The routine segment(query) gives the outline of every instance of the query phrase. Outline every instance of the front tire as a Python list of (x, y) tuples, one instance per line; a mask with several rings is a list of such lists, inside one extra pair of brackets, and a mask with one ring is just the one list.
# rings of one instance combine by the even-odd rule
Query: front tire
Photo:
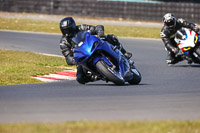
[(198, 62), (200, 65), (200, 47), (197, 47), (194, 52), (193, 54), (195, 58), (197, 64)]
[(125, 83), (124, 79), (120, 78), (117, 74), (118, 73), (117, 71), (112, 69), (112, 67), (111, 67), (106, 63), (102, 60), (99, 60), (96, 64), (96, 68), (99, 73), (108, 80), (112, 82), (117, 85), (124, 85)]

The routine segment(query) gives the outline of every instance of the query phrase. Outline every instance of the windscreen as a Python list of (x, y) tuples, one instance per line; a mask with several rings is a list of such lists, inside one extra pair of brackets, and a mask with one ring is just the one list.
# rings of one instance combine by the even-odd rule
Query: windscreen
[(78, 32), (75, 37), (72, 38), (72, 44), (80, 47), (83, 43), (85, 39), (86, 33), (88, 32), (85, 31), (83, 32)]
[(186, 33), (184, 29), (179, 29), (181, 30), (178, 30), (176, 34), (176, 38), (181, 39), (185, 39), (186, 37)]

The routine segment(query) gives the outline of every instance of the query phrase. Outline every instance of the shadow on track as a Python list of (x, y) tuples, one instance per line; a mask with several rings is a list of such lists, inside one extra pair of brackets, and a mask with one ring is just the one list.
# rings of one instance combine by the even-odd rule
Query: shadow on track
[(193, 65), (172, 65), (169, 67), (187, 67), (188, 68), (189, 67), (200, 68), (200, 65), (199, 64), (195, 65), (197, 64)]
[(127, 83), (123, 85), (117, 85), (110, 83), (106, 83), (108, 84), (102, 83), (103, 84), (98, 83), (94, 84), (96, 83), (95, 82), (91, 83), (89, 83), (84, 85), (93, 86), (120, 86), (118, 87), (125, 86), (137, 86), (146, 85), (150, 85), (148, 84), (143, 84), (131, 85)]

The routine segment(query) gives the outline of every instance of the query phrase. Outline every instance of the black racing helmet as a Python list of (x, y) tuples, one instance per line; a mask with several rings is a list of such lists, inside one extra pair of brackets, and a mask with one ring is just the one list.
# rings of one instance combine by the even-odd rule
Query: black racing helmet
[(63, 35), (69, 36), (73, 37), (75, 35), (76, 29), (76, 24), (73, 18), (71, 17), (65, 17), (67, 18), (63, 18), (60, 22), (60, 29)]
[(170, 13), (168, 13), (163, 16), (163, 21), (165, 25), (171, 28), (174, 28), (176, 25), (176, 19), (174, 15)]

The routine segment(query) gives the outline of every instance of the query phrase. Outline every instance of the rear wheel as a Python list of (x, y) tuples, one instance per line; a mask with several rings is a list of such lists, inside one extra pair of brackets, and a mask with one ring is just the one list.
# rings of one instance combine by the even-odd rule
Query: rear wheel
[(99, 60), (96, 64), (96, 68), (97, 70), (103, 77), (117, 85), (124, 85), (125, 82), (123, 78), (121, 77), (120, 76), (119, 72), (115, 70), (102, 60)]
[(130, 82), (128, 83), (132, 85), (139, 84), (141, 81), (141, 75), (139, 71), (133, 66), (132, 67), (131, 71), (133, 75), (133, 78), (127, 82)]

